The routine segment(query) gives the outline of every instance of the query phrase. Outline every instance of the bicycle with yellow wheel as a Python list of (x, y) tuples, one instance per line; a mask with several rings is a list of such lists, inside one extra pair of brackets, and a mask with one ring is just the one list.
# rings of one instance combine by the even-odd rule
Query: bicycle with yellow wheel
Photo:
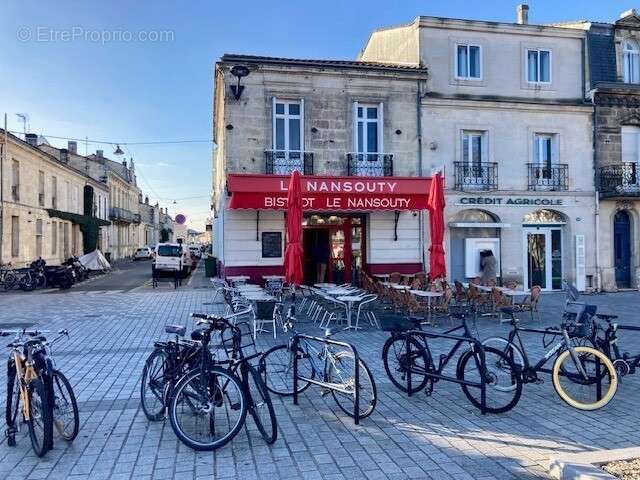
[[(512, 308), (501, 308), (502, 313), (510, 318), (512, 329), (507, 338), (497, 337), (490, 337), (482, 341), (483, 346), (498, 349), (513, 361), (524, 383), (543, 383), (543, 379), (538, 377), (539, 372), (550, 374), (555, 391), (564, 402), (577, 409), (587, 411), (597, 410), (605, 406), (613, 399), (618, 387), (618, 378), (615, 367), (609, 358), (602, 352), (586, 345), (582, 345), (570, 336), (567, 325), (563, 324), (556, 328), (538, 328), (522, 327), (518, 325)], [(524, 332), (548, 335), (561, 339), (548, 349), (536, 364), (531, 363), (521, 336)], [(553, 359), (555, 359), (551, 368), (545, 366)]]

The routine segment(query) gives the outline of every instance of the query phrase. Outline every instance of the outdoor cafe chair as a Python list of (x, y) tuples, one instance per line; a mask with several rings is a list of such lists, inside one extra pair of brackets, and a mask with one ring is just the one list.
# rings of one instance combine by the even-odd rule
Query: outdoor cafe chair
[(389, 283), (392, 283), (399, 284), (402, 278), (402, 274), (399, 272), (392, 272), (389, 276)]
[(534, 285), (531, 289), (530, 294), (523, 299), (522, 302), (517, 302), (513, 304), (514, 311), (530, 312), (531, 320), (533, 321), (535, 316), (540, 317), (538, 307), (542, 291), (541, 287), (538, 285)]
[(468, 302), (468, 297), (467, 292), (464, 287), (462, 283), (458, 280), (454, 280), (455, 294), (455, 300), (456, 304), (464, 304)]
[(371, 325), (380, 328), (380, 326), (374, 311), (375, 303), (379, 296), (375, 294), (366, 294), (368, 295), (363, 295), (361, 300), (359, 303), (357, 311), (356, 318), (355, 326), (357, 330), (359, 324), (360, 316), (363, 315), (367, 319), (368, 319)]
[(276, 313), (275, 309), (277, 302), (274, 300), (260, 300), (255, 302), (255, 306), (253, 309), (253, 334), (254, 340), (256, 339), (258, 330), (262, 332), (266, 331), (264, 328), (265, 324), (271, 324), (272, 331), (274, 340), (277, 336), (276, 319)]

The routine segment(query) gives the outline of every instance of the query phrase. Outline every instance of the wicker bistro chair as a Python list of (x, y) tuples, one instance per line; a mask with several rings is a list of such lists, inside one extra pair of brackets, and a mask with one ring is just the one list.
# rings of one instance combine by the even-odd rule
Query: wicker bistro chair
[(492, 289), (490, 294), (491, 298), (492, 309), (493, 313), (500, 312), (500, 309), (504, 307), (511, 307), (512, 303), (511, 299), (503, 294), (499, 289), (494, 286)]
[(455, 291), (455, 295), (454, 297), (456, 304), (464, 304), (468, 303), (469, 298), (468, 297), (467, 292), (461, 282), (455, 279), (454, 283)]
[(540, 315), (538, 310), (538, 306), (542, 291), (541, 287), (537, 285), (532, 286), (530, 294), (524, 298), (522, 302), (518, 302), (514, 303), (512, 307), (515, 311), (526, 312), (530, 312), (531, 320), (533, 321), (536, 315), (540, 321)]
[(380, 326), (374, 311), (375, 305), (379, 295), (373, 294), (369, 294), (367, 295), (363, 295), (362, 299), (359, 303), (357, 311), (355, 327), (357, 331), (361, 315), (363, 315), (365, 319), (369, 320), (370, 325), (380, 328)]
[(440, 302), (431, 305), (432, 315), (440, 316), (444, 316), (450, 319), (449, 313), (449, 309), (452, 299), (454, 295), (453, 291), (450, 287), (446, 287), (440, 300)]
[(399, 272), (394, 272), (390, 274), (389, 278), (389, 282), (391, 283), (395, 283), (397, 284), (401, 282), (402, 278), (402, 274)]
[(509, 281), (504, 282), (503, 286), (506, 288), (514, 290), (518, 288), (518, 284), (517, 281), (513, 280), (509, 280)]
[(429, 313), (429, 307), (428, 303), (422, 301), (417, 298), (409, 292), (403, 292), (405, 296), (406, 304), (406, 316), (408, 320), (418, 320), (422, 323), (427, 323), (427, 317)]
[(483, 295), (474, 283), (470, 282), (468, 290), (468, 304), (473, 307), (476, 312), (480, 313), (485, 312), (489, 310), (491, 305), (489, 297), (487, 295)]

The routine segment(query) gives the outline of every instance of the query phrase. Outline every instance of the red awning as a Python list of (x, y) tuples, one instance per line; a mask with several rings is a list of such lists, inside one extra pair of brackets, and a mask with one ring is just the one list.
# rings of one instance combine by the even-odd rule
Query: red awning
[[(414, 178), (402, 177), (345, 177), (301, 176), (303, 207), (304, 211), (364, 211), (387, 210), (426, 210), (431, 180), (427, 177)], [(232, 196), (228, 207), (232, 209), (287, 210), (287, 190), (289, 182), (289, 176), (241, 174), (229, 174), (227, 180), (228, 193)]]

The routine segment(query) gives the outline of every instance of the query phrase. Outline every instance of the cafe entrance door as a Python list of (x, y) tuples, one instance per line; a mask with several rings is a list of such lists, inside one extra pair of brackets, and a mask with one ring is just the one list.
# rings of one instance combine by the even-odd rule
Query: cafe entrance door
[(303, 221), (304, 274), (305, 284), (310, 285), (327, 282), (338, 284), (347, 283), (357, 283), (359, 279), (359, 274), (364, 264), (365, 254), (365, 225), (364, 218), (360, 216), (352, 216), (320, 215), (314, 214), (305, 217)]

